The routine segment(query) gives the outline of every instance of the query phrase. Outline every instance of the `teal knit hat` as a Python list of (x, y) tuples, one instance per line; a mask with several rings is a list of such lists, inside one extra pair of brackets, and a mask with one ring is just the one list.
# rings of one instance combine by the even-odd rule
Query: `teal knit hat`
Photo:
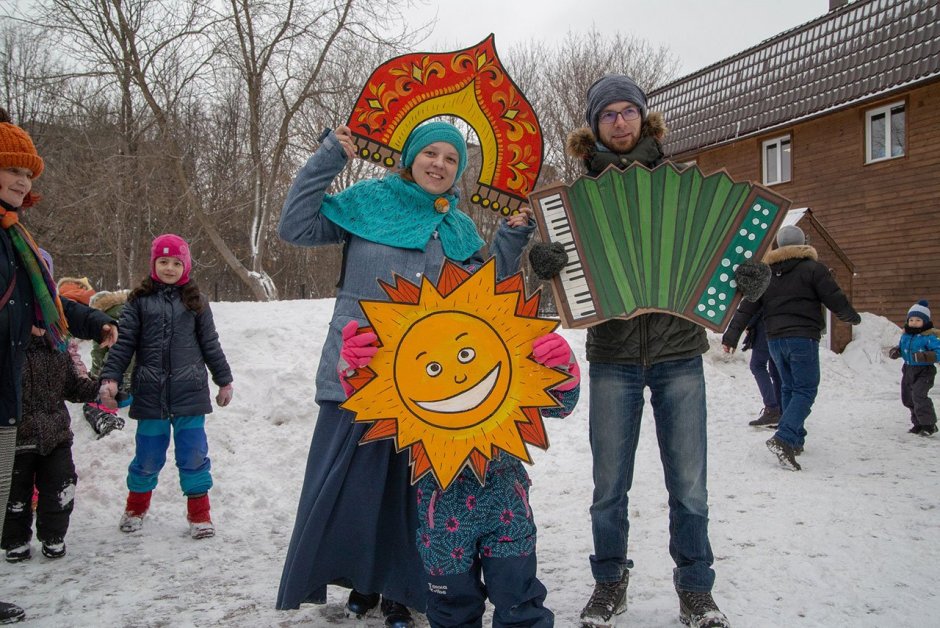
[(467, 151), (466, 142), (462, 134), (454, 125), (441, 121), (431, 121), (416, 127), (407, 138), (402, 148), (402, 167), (410, 167), (421, 150), (434, 142), (445, 142), (453, 146), (458, 151), (459, 159), (456, 178), (460, 177), (467, 165)]

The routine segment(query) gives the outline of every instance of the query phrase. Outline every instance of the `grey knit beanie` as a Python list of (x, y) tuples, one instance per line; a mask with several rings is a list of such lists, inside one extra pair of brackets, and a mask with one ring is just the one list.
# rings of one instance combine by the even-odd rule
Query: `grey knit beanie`
[(795, 245), (805, 245), (805, 236), (803, 231), (798, 227), (794, 225), (788, 225), (781, 228), (778, 232), (776, 238), (777, 245), (780, 247)]
[(587, 122), (595, 136), (599, 138), (598, 127), (598, 117), (605, 107), (614, 102), (623, 101), (628, 101), (638, 106), (641, 113), (641, 119), (645, 120), (648, 112), (647, 105), (647, 98), (644, 92), (631, 78), (624, 75), (605, 75), (594, 82), (588, 90), (587, 95), (587, 105), (585, 117)]

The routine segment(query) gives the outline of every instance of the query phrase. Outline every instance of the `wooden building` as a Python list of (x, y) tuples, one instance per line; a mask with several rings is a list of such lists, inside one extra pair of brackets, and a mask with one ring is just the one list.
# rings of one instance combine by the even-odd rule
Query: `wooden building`
[(940, 39), (940, 0), (831, 0), (829, 13), (650, 93), (650, 108), (664, 112), (670, 131), (663, 145), (671, 159), (696, 162), (705, 173), (725, 167), (733, 178), (759, 181), (792, 200), (792, 207), (807, 207), (855, 268), (854, 278), (835, 275), (844, 289), (849, 284), (855, 309), (879, 314), (901, 323), (910, 305), (925, 297), (940, 311)]

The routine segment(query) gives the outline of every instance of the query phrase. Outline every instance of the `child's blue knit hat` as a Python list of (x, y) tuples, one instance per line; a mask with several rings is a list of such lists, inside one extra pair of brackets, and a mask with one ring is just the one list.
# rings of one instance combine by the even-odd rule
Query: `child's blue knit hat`
[(920, 318), (924, 323), (926, 325), (931, 325), (931, 314), (929, 309), (927, 300), (920, 300), (909, 309), (907, 316), (907, 318), (916, 317)]
[(431, 121), (416, 127), (407, 138), (402, 148), (402, 167), (410, 167), (419, 153), (430, 144), (437, 142), (445, 142), (453, 146), (458, 151), (459, 159), (456, 178), (460, 177), (467, 165), (467, 149), (466, 142), (462, 134), (454, 125), (441, 121)]

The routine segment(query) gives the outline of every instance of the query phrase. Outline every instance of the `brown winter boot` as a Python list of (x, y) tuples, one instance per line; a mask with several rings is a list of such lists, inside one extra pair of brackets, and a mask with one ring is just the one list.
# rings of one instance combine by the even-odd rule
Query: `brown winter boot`
[(126, 506), (119, 525), (121, 531), (127, 533), (135, 532), (141, 529), (142, 525), (143, 519), (149, 509), (152, 495), (152, 491), (144, 492), (136, 492), (130, 491), (128, 495)]
[(210, 517), (210, 507), (208, 494), (204, 494), (197, 496), (189, 496), (187, 506), (187, 518), (190, 524), (190, 534), (193, 539), (200, 539), (212, 537), (215, 533), (215, 529)]

